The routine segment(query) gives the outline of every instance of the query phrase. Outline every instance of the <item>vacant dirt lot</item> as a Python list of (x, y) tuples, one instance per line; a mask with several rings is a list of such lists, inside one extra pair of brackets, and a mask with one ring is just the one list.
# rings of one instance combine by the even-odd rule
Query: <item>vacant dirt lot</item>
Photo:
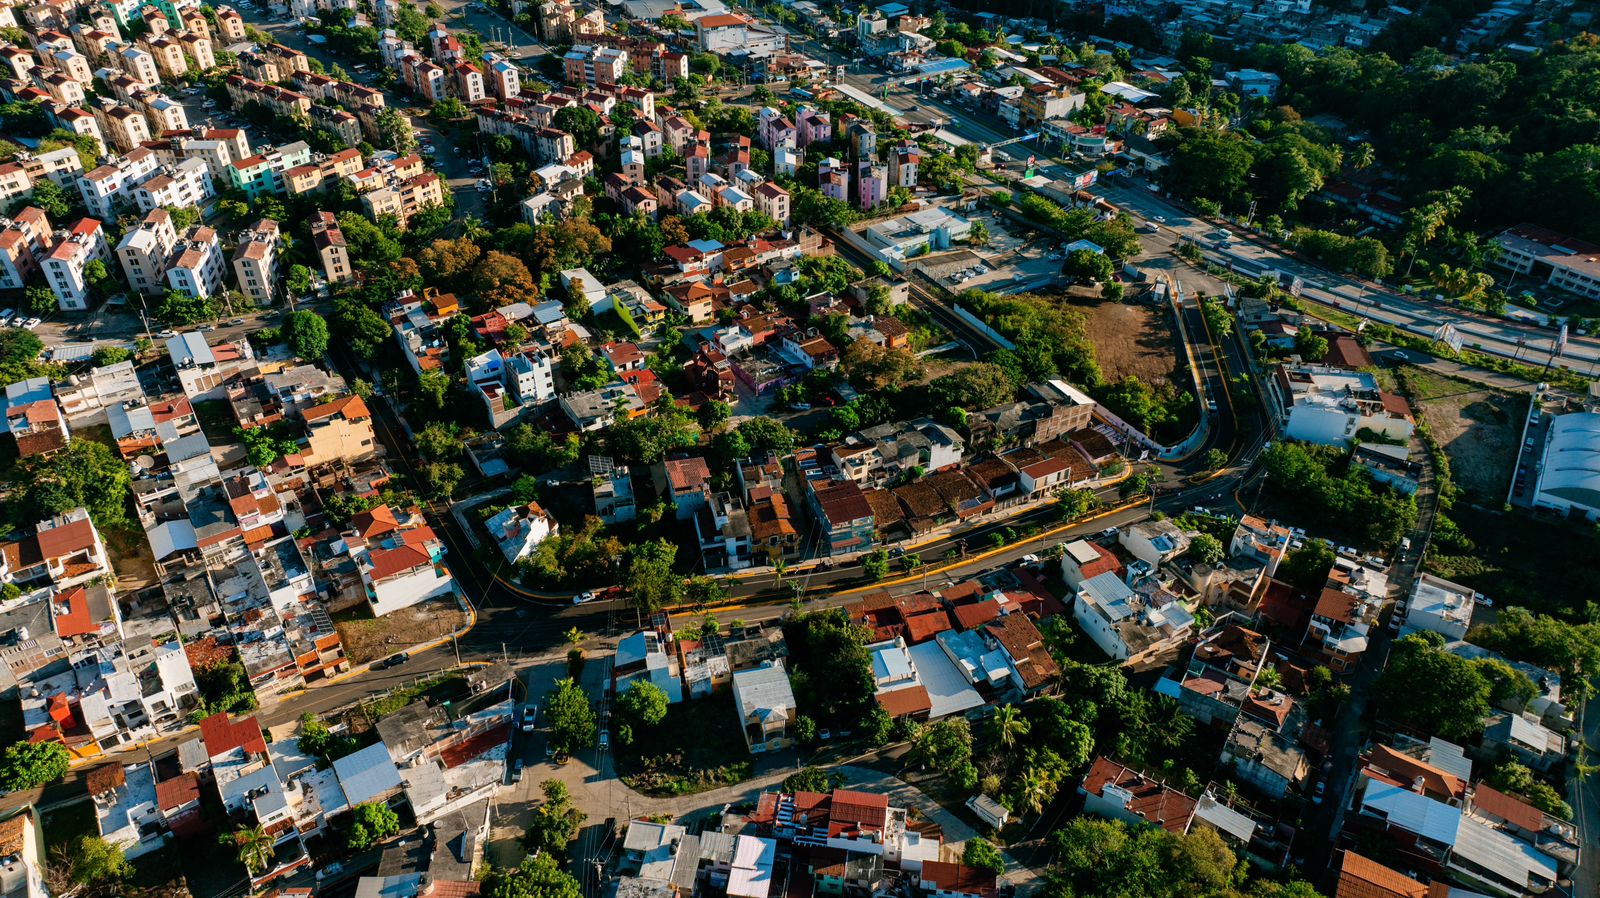
[(1407, 367), (1399, 371), (1402, 381), (1411, 391), (1414, 406), (1450, 459), (1452, 472), (1461, 491), (1469, 501), (1497, 508), (1504, 499), (1516, 456), (1521, 420), (1528, 410), (1526, 397), (1443, 376), (1421, 368)]
[(381, 618), (372, 618), (366, 608), (337, 615), (335, 623), (347, 655), (355, 665), (364, 664), (418, 644), (426, 643), (445, 636), (467, 624), (467, 614), (457, 608), (454, 602), (431, 601), (420, 605), (393, 612)]
[(1129, 374), (1149, 384), (1172, 383), (1178, 371), (1178, 350), (1165, 308), (1141, 303), (1073, 300), (1069, 304), (1085, 313), (1088, 319), (1088, 332), (1095, 348), (1096, 357), (1107, 380), (1117, 380)]

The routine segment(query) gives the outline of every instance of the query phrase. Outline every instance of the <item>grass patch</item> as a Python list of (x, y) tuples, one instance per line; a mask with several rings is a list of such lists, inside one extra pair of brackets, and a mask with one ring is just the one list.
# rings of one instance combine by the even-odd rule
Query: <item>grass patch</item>
[(224, 400), (206, 400), (192, 404), (203, 433), (213, 446), (229, 445), (237, 442), (234, 433), (238, 423), (229, 404)]
[(1571, 621), (1584, 621), (1587, 603), (1596, 582), (1600, 582), (1600, 541), (1591, 528), (1524, 514), (1490, 511), (1460, 503), (1448, 513), (1448, 523), (1442, 517), (1424, 565), (1429, 572), (1471, 588), (1493, 599), (1497, 606), (1515, 605)]
[(57, 846), (75, 846), (83, 836), (99, 836), (99, 831), (94, 806), (91, 801), (82, 801), (57, 807), (42, 814), (43, 831), (47, 852)]
[(1528, 397), (1441, 375), (1429, 370), (1407, 366), (1396, 371), (1398, 381), (1410, 394), (1432, 437), (1448, 458), (1453, 479), (1466, 499), (1496, 508), (1504, 502), (1517, 456), (1518, 442), (1529, 405)]
[(697, 700), (671, 705), (664, 720), (654, 728), (637, 730), (632, 745), (623, 745), (620, 739), (613, 740), (616, 763), (622, 779), (629, 786), (647, 795), (662, 796), (691, 794), (741, 782), (753, 776), (754, 765), (740, 730), (730, 690)]
[(396, 688), (385, 696), (366, 702), (362, 707), (370, 719), (376, 720), (399, 711), (416, 700), (427, 698), (437, 701), (450, 700), (465, 695), (467, 691), (465, 677), (460, 671), (451, 671)]

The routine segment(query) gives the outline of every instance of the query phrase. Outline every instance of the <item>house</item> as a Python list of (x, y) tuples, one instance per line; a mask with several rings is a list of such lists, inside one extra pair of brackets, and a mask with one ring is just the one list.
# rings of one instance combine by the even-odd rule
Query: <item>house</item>
[(66, 448), (71, 439), (70, 429), (54, 398), (46, 398), (27, 403), (7, 406), (5, 414), (6, 426), (15, 441), (19, 457), (26, 458), (49, 454)]
[(1148, 520), (1123, 528), (1118, 535), (1119, 544), (1137, 559), (1155, 567), (1182, 556), (1189, 548), (1191, 536), (1169, 520)]
[(1548, 771), (1565, 760), (1567, 755), (1567, 740), (1565, 736), (1546, 727), (1531, 715), (1500, 712), (1490, 717), (1483, 736), (1484, 746), (1503, 749), (1527, 766), (1535, 770)]
[(1477, 602), (1478, 594), (1471, 589), (1423, 572), (1417, 579), (1405, 610), (1401, 634), (1422, 631), (1438, 633), (1450, 642), (1464, 639), (1469, 628)]
[(1240, 716), (1231, 730), (1221, 756), (1222, 764), (1232, 763), (1237, 779), (1274, 798), (1283, 798), (1310, 774), (1310, 765), (1303, 750), (1273, 727), (1253, 717)]
[(1103, 652), (1126, 665), (1136, 665), (1169, 652), (1186, 642), (1193, 628), (1194, 616), (1181, 602), (1153, 600), (1132, 588), (1113, 571), (1108, 570), (1083, 581), (1078, 589), (1072, 612), (1080, 627)]
[[(356, 531), (344, 533), (337, 544), (355, 561), (365, 597), (376, 617), (432, 599), (452, 595), (455, 591), (454, 579), (443, 562), (445, 546), (431, 528), (417, 520), (418, 515), (408, 515), (407, 526), (386, 526), (380, 528), (369, 538)], [(393, 512), (385, 505), (371, 510), (370, 517), (386, 516), (388, 521), (397, 522)], [(363, 516), (358, 516), (351, 524), (359, 525)]]
[(485, 527), (500, 549), (502, 555), (508, 563), (514, 564), (531, 554), (542, 541), (558, 532), (560, 525), (535, 502), (530, 501), (525, 506), (504, 508), (485, 522)]
[(1084, 811), (1106, 818), (1120, 820), (1134, 826), (1151, 825), (1179, 834), (1186, 833), (1194, 816), (1196, 801), (1183, 793), (1128, 767), (1104, 757), (1098, 757), (1078, 788), (1084, 799)]
[(1407, 495), (1414, 495), (1420, 487), (1422, 464), (1410, 460), (1410, 453), (1408, 447), (1366, 442), (1359, 442), (1353, 451), (1351, 459), (1352, 466), (1367, 472), (1375, 481)]
[(306, 444), (301, 456), (307, 467), (343, 462), (354, 462), (371, 457), (379, 451), (372, 424), (372, 414), (360, 396), (352, 394), (306, 408), (300, 414), (306, 436)]
[(0, 887), (7, 898), (48, 898), (49, 893), (43, 879), (47, 863), (43, 835), (43, 828), (36, 809), (30, 805), (11, 812), (0, 823)]
[(132, 860), (165, 845), (164, 818), (158, 806), (154, 774), (148, 764), (138, 763), (123, 766), (113, 763), (92, 769), (84, 779), (93, 804), (100, 837), (122, 850), (124, 856)]
[(639, 680), (651, 683), (661, 689), (670, 703), (682, 702), (683, 694), (677, 656), (656, 631), (641, 630), (619, 640), (612, 662), (613, 690), (619, 695), (628, 689), (632, 682)]
[(47, 583), (59, 591), (78, 586), (111, 573), (108, 555), (99, 533), (85, 508), (80, 507), (37, 524), (34, 535), (0, 544), (0, 581), (26, 587)]
[(1344, 849), (1340, 858), (1339, 873), (1333, 898), (1446, 898), (1452, 890), (1442, 882), (1436, 887), (1431, 887), (1395, 870), (1377, 863), (1349, 849)]
[(753, 669), (737, 671), (732, 675), (732, 688), (742, 733), (751, 752), (758, 753), (790, 747), (794, 740), (792, 732), (797, 713), (797, 706), (787, 673), (781, 663), (771, 663)]
[(1008, 613), (984, 626), (985, 636), (995, 642), (1004, 654), (1009, 670), (1009, 680), (1012, 687), (1025, 697), (1051, 689), (1060, 674), (1059, 668), (1044, 645), (1043, 637), (1028, 616), (1022, 613)]
[(998, 898), (999, 892), (996, 875), (992, 872), (978, 869), (964, 864), (938, 861), (926, 861), (922, 865), (918, 880), (922, 895), (932, 898)]
[(658, 495), (675, 506), (677, 520), (690, 520), (709, 503), (711, 491), (711, 473), (705, 458), (696, 456), (680, 456), (663, 460), (652, 467), (652, 476)]
[(850, 480), (811, 481), (808, 496), (811, 510), (820, 528), (820, 545), (829, 555), (866, 551), (872, 549), (874, 538), (874, 517), (871, 505), (866, 500), (859, 485)]
[(1076, 592), (1086, 580), (1108, 572), (1120, 577), (1123, 565), (1112, 552), (1089, 540), (1080, 539), (1064, 545), (1061, 561), (1062, 576), (1067, 585)]

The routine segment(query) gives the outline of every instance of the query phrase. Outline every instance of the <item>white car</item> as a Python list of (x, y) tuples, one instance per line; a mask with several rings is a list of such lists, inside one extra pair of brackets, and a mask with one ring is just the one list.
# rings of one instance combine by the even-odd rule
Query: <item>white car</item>
[(30, 317), (20, 325), (25, 329), (32, 330), (39, 326), (43, 322), (39, 317)]
[(1023, 564), (1031, 565), (1040, 564), (1040, 557), (1036, 554), (1031, 553), (1022, 557), (1020, 560)]
[(594, 601), (597, 597), (596, 592), (591, 590), (580, 593), (573, 598), (573, 605), (583, 604)]
[(481, 178), (476, 184), (476, 190), (479, 192), (491, 192), (493, 188), (490, 182)]

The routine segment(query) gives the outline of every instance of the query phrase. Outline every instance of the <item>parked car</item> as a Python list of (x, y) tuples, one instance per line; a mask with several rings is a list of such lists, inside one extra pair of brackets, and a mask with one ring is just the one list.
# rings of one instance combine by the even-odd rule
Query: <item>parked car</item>
[(230, 325), (235, 326), (241, 326), (247, 324), (246, 319), (242, 318), (233, 318), (229, 323)]
[(4, 325), (5, 323), (9, 322), (11, 318), (15, 317), (17, 313), (14, 309), (7, 308), (0, 313), (0, 325)]
[(609, 748), (609, 730), (602, 730), (599, 735), (599, 748), (602, 752)]
[(1031, 553), (1023, 556), (1020, 560), (1024, 565), (1038, 565), (1042, 559), (1036, 554)]
[(537, 706), (531, 703), (524, 706), (522, 713), (521, 726), (522, 733), (532, 733), (535, 729), (537, 713)]
[(594, 590), (583, 592), (573, 597), (573, 605), (583, 604), (594, 601), (598, 596)]
[(21, 322), (20, 326), (25, 329), (30, 331), (38, 327), (43, 321), (37, 317), (30, 317)]
[(378, 665), (380, 669), (387, 669), (402, 665), (410, 660), (410, 656), (408, 652), (403, 652), (389, 657), (381, 661)]
[(520, 782), (523, 772), (524, 762), (521, 758), (517, 758), (513, 762), (510, 773), (510, 782), (515, 783)]
[(1312, 799), (1313, 804), (1321, 805), (1325, 796), (1326, 788), (1326, 782), (1323, 780), (1318, 780), (1313, 788)]

